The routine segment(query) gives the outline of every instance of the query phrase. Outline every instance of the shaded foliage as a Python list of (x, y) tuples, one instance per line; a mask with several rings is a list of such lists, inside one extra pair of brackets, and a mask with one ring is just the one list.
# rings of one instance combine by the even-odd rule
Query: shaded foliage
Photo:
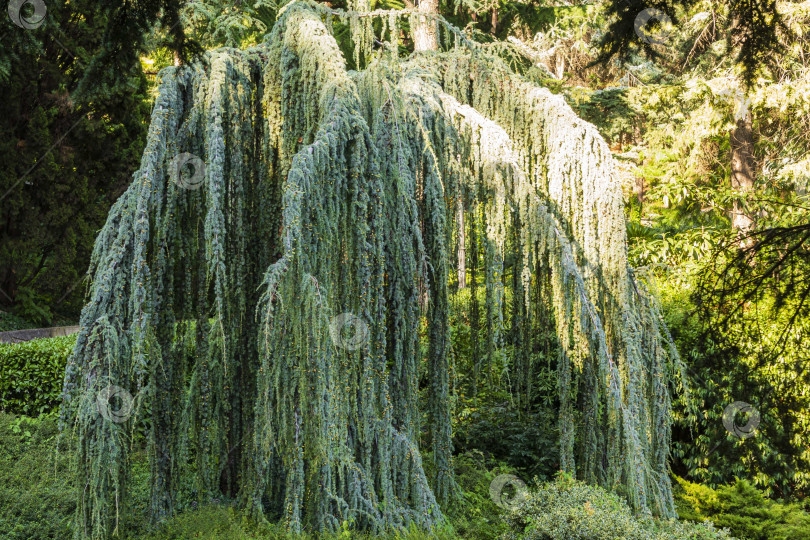
[[(784, 44), (791, 36), (778, 11), (776, 0), (727, 0), (718, 6), (727, 16), (724, 28), (730, 51), (735, 51), (736, 60), (743, 68), (743, 79), (750, 88), (758, 73), (765, 67), (775, 67), (775, 55), (785, 50)], [(685, 11), (699, 3), (695, 0), (610, 0), (606, 8), (610, 23), (597, 46), (601, 50), (595, 62), (603, 63), (615, 58), (624, 61), (635, 50), (640, 50), (655, 59), (661, 59), (662, 55), (654, 39), (641, 39), (636, 30), (639, 21), (638, 16), (644, 12), (652, 14), (654, 10), (663, 14), (675, 24), (679, 24)], [(646, 32), (653, 33), (656, 26), (660, 27), (665, 19), (656, 15), (648, 20)]]
[(25, 30), (5, 21), (0, 32), (0, 64), (8, 63), (5, 70), (0, 69), (0, 150), (3, 156), (0, 175), (0, 302), (37, 325), (47, 325), (60, 315), (77, 318), (81, 306), (84, 278), (93, 240), (113, 200), (123, 192), (141, 153), (148, 112), (145, 81), (136, 64), (118, 72), (120, 84), (109, 88), (90, 103), (75, 103), (70, 94), (82, 77), (88, 52), (99, 48), (99, 33), (106, 19), (93, 2), (72, 2), (67, 5), (49, 5), (46, 21), (39, 29)]

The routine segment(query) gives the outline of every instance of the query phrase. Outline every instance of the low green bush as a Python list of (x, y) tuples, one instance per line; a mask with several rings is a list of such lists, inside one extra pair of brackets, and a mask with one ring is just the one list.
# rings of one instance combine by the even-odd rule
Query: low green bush
[(0, 332), (14, 331), (36, 327), (32, 323), (12, 313), (0, 311)]
[(457, 484), (459, 489), (458, 496), (445, 511), (445, 515), (449, 519), (458, 538), (470, 540), (488, 540), (501, 536), (507, 529), (502, 516), (507, 511), (496, 505), (490, 494), (490, 486), (497, 475), (517, 473), (516, 469), (508, 467), (502, 463), (486, 457), (482, 452), (474, 450), (455, 456), (453, 461)]
[(676, 477), (677, 482), (676, 499), (680, 518), (695, 521), (710, 520), (718, 526), (728, 528), (735, 537), (753, 540), (810, 540), (810, 515), (797, 503), (782, 503), (766, 498), (763, 493), (744, 480), (737, 480), (734, 485), (720, 487), (716, 490), (704, 485), (689, 482)]
[(53, 338), (39, 339), (17, 344), (0, 344), (0, 411), (33, 416), (53, 411), (59, 406), (66, 363), (75, 343), (76, 336), (66, 336)]
[(343, 525), (343, 529), (332, 533), (305, 533), (297, 535), (291, 535), (285, 532), (283, 525), (266, 523), (258, 524), (250, 520), (244, 513), (227, 506), (214, 505), (179, 514), (166, 521), (149, 534), (138, 538), (145, 540), (274, 540), (460, 540), (450, 529), (441, 529), (429, 533), (416, 530), (373, 535), (352, 530), (346, 521)]
[(38, 418), (0, 414), (0, 538), (7, 540), (35, 540), (72, 538), (71, 523), (76, 507), (76, 493), (69, 469), (69, 460), (64, 454), (57, 451), (57, 423), (54, 415), (44, 415)]
[(688, 539), (697, 540), (726, 539), (731, 538), (726, 531), (716, 529), (710, 522), (694, 523), (671, 520), (654, 520), (636, 517), (622, 498), (601, 488), (585, 484), (566, 475), (559, 475), (554, 481), (542, 484), (538, 489), (528, 491), (519, 505), (506, 518), (510, 529), (503, 537), (509, 540), (681, 540)]

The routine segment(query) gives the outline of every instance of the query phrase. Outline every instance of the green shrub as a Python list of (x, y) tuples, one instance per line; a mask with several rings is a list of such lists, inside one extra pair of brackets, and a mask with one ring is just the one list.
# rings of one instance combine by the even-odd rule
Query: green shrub
[(376, 535), (361, 533), (351, 530), (348, 523), (344, 521), (344, 529), (333, 533), (288, 535), (281, 524), (255, 524), (243, 513), (231, 507), (220, 505), (212, 505), (177, 515), (166, 521), (149, 534), (137, 537), (143, 540), (218, 540), (222, 539), (233, 540), (456, 540), (460, 538), (447, 529), (443, 529), (428, 533), (416, 530)]
[(510, 530), (504, 537), (508, 539), (533, 540), (680, 540), (685, 539), (702, 540), (730, 538), (725, 531), (715, 529), (711, 523), (696, 524), (671, 520), (656, 520), (639, 518), (634, 515), (625, 501), (617, 495), (573, 479), (565, 475), (559, 475), (555, 481), (543, 484), (537, 490), (528, 492), (523, 502), (506, 517)]
[(262, 538), (276, 538), (281, 537), (272, 533), (272, 528), (262, 532), (261, 536), (256, 532), (256, 527), (246, 520), (243, 515), (232, 508), (214, 505), (201, 508), (197, 510), (183, 513), (173, 517), (162, 524), (154, 531), (144, 536), (144, 540), (178, 540), (190, 538), (206, 539), (213, 540), (223, 538), (235, 540), (242, 540)]
[(26, 329), (34, 327), (34, 325), (28, 321), (14, 314), (8, 312), (0, 311), (0, 332), (5, 332)]
[(39, 339), (17, 344), (0, 344), (0, 411), (34, 416), (39, 414), (53, 411), (59, 406), (66, 363), (75, 343), (75, 335), (55, 338)]
[[(71, 433), (58, 434), (56, 414), (48, 414), (36, 418), (0, 413), (0, 540), (72, 539), (77, 494), (68, 450)], [(149, 503), (149, 466), (142, 440), (135, 440), (131, 457), (133, 464), (127, 488), (127, 511), (119, 531), (121, 539), (138, 540), (222, 539), (235, 540), (262, 539), (288, 539), (282, 524), (275, 523), (257, 523), (227, 504), (194, 507), (171, 517), (156, 527), (148, 523), (146, 511)], [(496, 473), (504, 470), (489, 471), (479, 452), (470, 456), (460, 456), (456, 463), (459, 483), (465, 494), (457, 507), (448, 513), (449, 522), (441, 529), (428, 533), (416, 530), (375, 536), (350, 530), (350, 523), (345, 523), (345, 530), (325, 535), (302, 535), (295, 540), (454, 540), (462, 538), (473, 540), (494, 538), (505, 529), (498, 510), (488, 495), (489, 484)]]
[(699, 521), (709, 519), (718, 526), (728, 528), (734, 536), (754, 540), (801, 540), (810, 539), (810, 515), (798, 504), (784, 504), (766, 498), (763, 493), (744, 480), (738, 480), (734, 485), (721, 487), (715, 490), (704, 485), (692, 483), (676, 477), (679, 487), (676, 491), (676, 499), (679, 515), (684, 519)]
[(458, 538), (473, 540), (487, 540), (498, 537), (506, 531), (506, 524), (501, 516), (507, 512), (497, 506), (490, 495), (490, 486), (495, 478), (501, 474), (516, 473), (515, 469), (506, 467), (485, 457), (481, 451), (471, 451), (455, 456), (453, 462), (460, 496), (445, 511), (446, 517), (450, 520)]
[[(517, 409), (506, 402), (484, 396), (476, 406), (466, 402), (460, 413), (454, 436), (454, 447), (461, 451), (482, 450), (486, 456), (505, 463), (519, 471), (518, 476), (529, 478), (537, 476), (543, 479), (551, 478), (559, 466), (559, 453), (558, 434), (556, 426), (558, 412), (551, 407), (538, 406), (529, 413)], [(544, 382), (539, 377), (534, 384), (538, 386)], [(556, 374), (553, 382), (556, 387)]]
[(75, 509), (75, 491), (67, 457), (56, 451), (57, 423), (53, 415), (44, 416), (37, 419), (0, 414), (0, 539), (13, 540), (67, 539), (71, 537), (70, 527)]

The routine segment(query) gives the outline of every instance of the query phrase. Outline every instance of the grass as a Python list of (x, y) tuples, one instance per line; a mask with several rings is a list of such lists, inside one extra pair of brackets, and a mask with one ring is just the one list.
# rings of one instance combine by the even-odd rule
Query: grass
[[(66, 540), (73, 537), (72, 521), (76, 507), (74, 484), (64, 438), (60, 439), (55, 414), (43, 415), (37, 418), (0, 413), (0, 540)], [(136, 540), (216, 539), (221, 540), (290, 539), (278, 524), (256, 523), (231, 506), (224, 504), (204, 507), (178, 514), (157, 527), (150, 527), (145, 518), (149, 495), (148, 468), (144, 451), (139, 451), (133, 457), (128, 495), (132, 517), (121, 530), (121, 538)], [(505, 531), (505, 523), (501, 517), (501, 510), (489, 498), (489, 484), (496, 475), (508, 470), (486, 461), (482, 454), (475, 452), (456, 458), (457, 475), (462, 497), (447, 513), (448, 523), (446, 528), (429, 534), (417, 530), (374, 537), (347, 529), (328, 535), (302, 535), (295, 538), (333, 540), (378, 538), (394, 540), (453, 540), (457, 539), (480, 540), (495, 538)]]
[[(66, 540), (73, 537), (72, 524), (75, 508), (75, 488), (68, 455), (64, 452), (65, 440), (59, 438), (56, 415), (52, 414), (33, 418), (0, 413), (0, 540)], [(131, 480), (128, 487), (129, 519), (122, 525), (120, 538), (132, 540), (175, 540), (194, 539), (227, 540), (288, 539), (281, 525), (273, 523), (257, 523), (227, 503), (201, 507), (183, 512), (155, 527), (150, 526), (146, 518), (149, 495), (149, 467), (143, 449), (133, 454), (131, 466)], [(514, 470), (488, 459), (478, 450), (455, 457), (454, 462), (460, 497), (445, 513), (448, 518), (446, 528), (428, 534), (418, 530), (374, 536), (346, 529), (330, 534), (297, 536), (301, 540), (337, 540), (377, 538), (395, 540), (487, 540), (500, 537), (509, 531), (505, 511), (495, 505), (489, 494), (490, 483), (500, 474), (512, 474)], [(807, 514), (799, 508), (785, 507), (764, 499), (760, 495), (746, 492), (746, 505), (758, 507), (747, 512), (730, 502), (721, 517), (721, 526), (729, 527), (738, 537), (790, 539), (807, 538)], [(718, 518), (711, 505), (713, 490), (695, 491), (699, 486), (691, 485), (690, 498), (679, 492), (679, 503), (695, 503), (679, 509), (683, 518), (699, 521)], [(771, 520), (759, 515), (760, 506), (769, 506)], [(689, 515), (688, 509), (706, 511), (698, 515)], [(750, 500), (757, 500), (759, 505), (749, 504)]]

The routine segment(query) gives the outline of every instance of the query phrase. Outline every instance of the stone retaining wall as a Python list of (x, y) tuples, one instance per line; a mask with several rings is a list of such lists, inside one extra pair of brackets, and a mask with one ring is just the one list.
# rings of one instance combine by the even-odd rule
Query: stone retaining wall
[(79, 332), (79, 326), (63, 326), (57, 327), (34, 329), (21, 330), (5, 332), (0, 332), (0, 343), (18, 343), (28, 341), (35, 339), (52, 337), (65, 336)]

